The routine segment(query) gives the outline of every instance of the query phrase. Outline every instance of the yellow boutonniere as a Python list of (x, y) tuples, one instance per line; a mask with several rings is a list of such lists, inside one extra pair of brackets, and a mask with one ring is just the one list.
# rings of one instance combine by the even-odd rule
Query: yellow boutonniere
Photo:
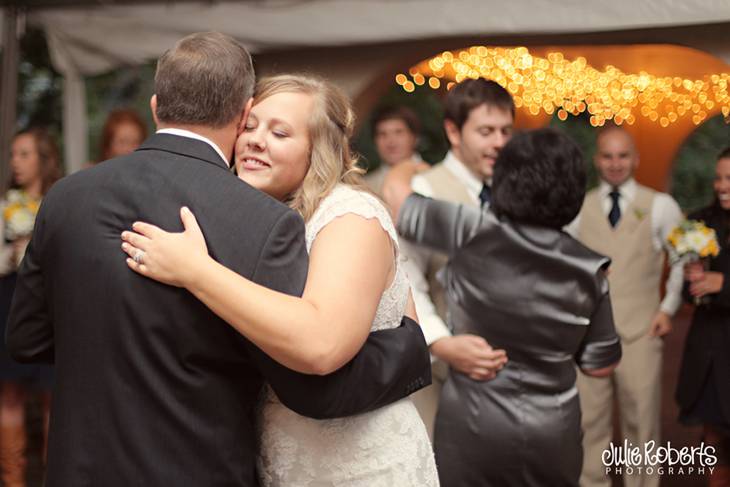
[(648, 214), (647, 210), (640, 208), (634, 208), (634, 213), (635, 217), (639, 220), (643, 220), (646, 215)]

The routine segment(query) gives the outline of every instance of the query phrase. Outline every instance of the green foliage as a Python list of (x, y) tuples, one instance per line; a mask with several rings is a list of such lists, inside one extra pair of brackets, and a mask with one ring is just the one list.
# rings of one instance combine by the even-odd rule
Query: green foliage
[[(62, 150), (63, 100), (62, 96), (63, 84), (63, 77), (52, 68), (45, 35), (42, 30), (29, 28), (21, 40), (18, 89), (18, 129), (33, 126), (46, 127), (56, 138)], [(102, 127), (108, 113), (115, 108), (134, 108), (147, 123), (148, 128), (152, 129), (153, 125), (149, 105), (149, 98), (153, 92), (154, 63), (140, 66), (124, 67), (102, 75), (87, 78), (86, 83), (90, 157), (95, 160), (98, 156), (98, 146)]]
[[(425, 161), (433, 164), (442, 161), (449, 147), (443, 128), (443, 110), (442, 101), (435, 91), (429, 88), (419, 87), (414, 93), (408, 94), (400, 86), (394, 85), (381, 99), (378, 105), (402, 105), (411, 108), (418, 116), (421, 122), (422, 129), (417, 148)], [(355, 149), (361, 156), (361, 165), (373, 170), (381, 164), (373, 140), (369, 113), (368, 118), (362, 121), (360, 130), (353, 139), (353, 145)], [(375, 110), (376, 106), (372, 106), (371, 113)]]
[(46, 127), (53, 135), (60, 135), (62, 122), (62, 99), (63, 77), (52, 68), (44, 34), (41, 30), (29, 28), (19, 42), (18, 90), (17, 105), (17, 129), (23, 129), (33, 126)]
[(703, 207), (710, 203), (714, 195), (712, 186), (717, 155), (725, 148), (730, 146), (730, 125), (724, 121), (723, 116), (719, 115), (710, 119), (695, 130), (686, 140), (682, 146), (674, 163), (671, 193), (678, 202), (683, 210), (689, 211)]
[(561, 121), (557, 116), (553, 116), (549, 125), (562, 131), (572, 138), (579, 146), (583, 154), (588, 172), (587, 189), (591, 189), (595, 187), (599, 184), (599, 177), (596, 169), (593, 163), (593, 159), (596, 149), (596, 129), (590, 125), (588, 113), (584, 112), (577, 116), (569, 115), (565, 121)]

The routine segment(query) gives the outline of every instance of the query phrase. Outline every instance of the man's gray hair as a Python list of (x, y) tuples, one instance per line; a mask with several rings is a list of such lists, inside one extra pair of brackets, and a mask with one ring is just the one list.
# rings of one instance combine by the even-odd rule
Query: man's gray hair
[(252, 96), (255, 82), (255, 75), (250, 55), (244, 47), (231, 37), (217, 32), (206, 32), (192, 34), (178, 41), (174, 47), (163, 54), (158, 61), (155, 77), (155, 91), (157, 98), (157, 107), (156, 114), (159, 121), (168, 124), (195, 125), (219, 128), (226, 126), (241, 114), (247, 100)]

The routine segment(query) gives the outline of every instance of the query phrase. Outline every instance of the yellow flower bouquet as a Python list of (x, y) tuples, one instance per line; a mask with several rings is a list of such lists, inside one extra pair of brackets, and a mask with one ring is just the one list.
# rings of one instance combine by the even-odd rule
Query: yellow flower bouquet
[[(40, 200), (32, 197), (28, 196), (26, 192), (18, 189), (12, 189), (7, 192), (6, 199), (7, 201), (2, 213), (5, 233), (5, 240), (11, 243), (21, 239), (30, 237), (32, 233), (35, 221), (40, 205)], [(24, 247), (15, 254), (16, 264), (18, 266), (25, 252)]]
[(715, 231), (711, 228), (707, 227), (704, 222), (695, 220), (685, 220), (678, 226), (672, 230), (667, 239), (667, 247), (670, 260), (672, 264), (682, 261), (686, 263), (717, 256), (720, 250), (719, 245)]

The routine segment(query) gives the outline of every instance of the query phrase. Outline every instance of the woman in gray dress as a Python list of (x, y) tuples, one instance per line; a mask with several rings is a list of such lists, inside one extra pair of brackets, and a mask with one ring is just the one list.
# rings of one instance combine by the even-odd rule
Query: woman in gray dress
[(501, 152), (495, 164), (491, 211), (475, 209), (411, 194), (398, 172), (387, 180), (386, 198), (399, 214), (398, 229), (405, 238), (446, 253), (451, 257), (442, 277), (448, 297), (449, 321), (456, 333), (468, 333), (482, 336), (494, 347), (506, 350), (509, 360), (494, 380), (486, 382), (475, 381), (452, 370), (443, 389), (435, 427), (434, 447), (442, 486), (577, 486), (582, 464), (580, 409), (576, 386), (576, 366), (589, 375), (606, 376), (620, 360), (621, 348), (614, 327), (605, 271), (610, 260), (595, 253), (560, 230), (576, 216), (582, 204), (586, 179), (584, 162), (578, 147), (567, 136), (549, 128), (516, 136)]

